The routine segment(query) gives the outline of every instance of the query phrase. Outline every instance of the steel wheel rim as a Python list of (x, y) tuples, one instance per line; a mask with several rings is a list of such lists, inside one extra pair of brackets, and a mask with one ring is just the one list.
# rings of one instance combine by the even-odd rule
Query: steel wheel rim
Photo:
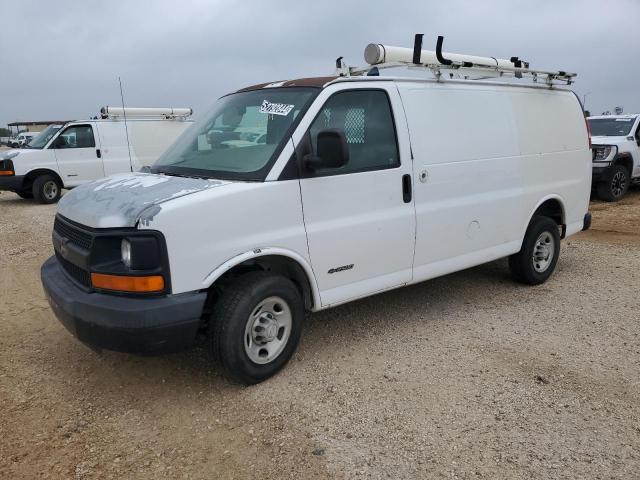
[(47, 181), (43, 186), (43, 191), (44, 195), (47, 200), (51, 200), (53, 199), (57, 196), (58, 192), (58, 187), (55, 181)]
[(532, 258), (533, 267), (536, 272), (541, 273), (546, 271), (553, 260), (555, 253), (555, 240), (553, 236), (550, 232), (546, 231), (541, 233), (535, 243)]
[(285, 348), (289, 340), (292, 326), (292, 314), (291, 309), (285, 300), (276, 296), (271, 296), (258, 303), (253, 309), (247, 321), (243, 341), (245, 352), (251, 361), (257, 364), (267, 364), (278, 358)]
[(621, 195), (626, 187), (626, 176), (623, 172), (619, 171), (613, 177), (611, 186), (613, 195), (617, 197)]

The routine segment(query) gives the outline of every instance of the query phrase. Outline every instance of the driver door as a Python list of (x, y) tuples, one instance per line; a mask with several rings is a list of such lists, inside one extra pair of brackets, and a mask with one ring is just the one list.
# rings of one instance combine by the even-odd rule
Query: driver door
[(92, 125), (89, 123), (72, 125), (63, 130), (54, 141), (52, 145), (55, 153), (59, 171), (65, 186), (70, 187), (76, 186), (105, 176), (99, 141)]
[(393, 86), (380, 82), (373, 88), (354, 90), (339, 86), (326, 88), (315, 102), (323, 102), (315, 114), (311, 110), (309, 117), (314, 119), (302, 137), (294, 140), (300, 153), (306, 149), (316, 156), (318, 133), (327, 130), (337, 130), (345, 134), (349, 154), (348, 163), (338, 168), (328, 168), (310, 171), (304, 167), (300, 157), (300, 185), (310, 258), (320, 291), (322, 306), (333, 305), (406, 284), (411, 281), (415, 238), (415, 213), (411, 193), (412, 162), (406, 134), (406, 127), (397, 91)]

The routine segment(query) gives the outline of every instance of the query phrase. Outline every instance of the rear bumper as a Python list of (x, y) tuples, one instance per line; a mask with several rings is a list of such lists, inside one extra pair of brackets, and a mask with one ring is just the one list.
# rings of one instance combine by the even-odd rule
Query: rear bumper
[(55, 257), (51, 257), (41, 267), (41, 280), (49, 303), (56, 316), (66, 329), (84, 343), (94, 347), (123, 352), (147, 354), (165, 353), (182, 350), (192, 345), (196, 337), (206, 296), (206, 292), (196, 292), (150, 298), (131, 298), (86, 291), (77, 286), (66, 274)]
[(24, 176), (20, 175), (16, 176), (0, 176), (0, 191), (4, 191), (19, 192), (23, 190), (24, 180)]

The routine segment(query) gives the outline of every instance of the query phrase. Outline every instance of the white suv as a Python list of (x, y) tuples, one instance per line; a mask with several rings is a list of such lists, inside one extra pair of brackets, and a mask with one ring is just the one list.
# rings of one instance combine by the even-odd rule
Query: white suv
[(591, 129), (593, 149), (593, 184), (597, 191), (598, 196), (604, 201), (618, 201), (625, 195), (629, 186), (633, 182), (640, 181), (640, 115), (634, 114), (614, 115), (589, 117), (588, 121)]
[[(60, 321), (83, 342), (97, 347), (128, 352), (160, 352), (191, 346), (199, 333), (206, 337), (211, 352), (231, 377), (243, 383), (261, 382), (282, 368), (296, 349), (307, 311), (320, 310), (508, 256), (513, 278), (527, 284), (540, 284), (551, 276), (559, 257), (561, 239), (589, 227), (588, 203), (591, 185), (591, 156), (585, 119), (577, 97), (567, 89), (448, 79), (430, 80), (370, 76), (307, 78), (253, 86), (222, 97), (211, 111), (177, 140), (146, 173), (127, 173), (80, 186), (61, 198), (53, 232), (54, 255), (41, 267), (42, 281), (51, 306)], [(265, 132), (264, 142), (238, 141), (246, 131)]]

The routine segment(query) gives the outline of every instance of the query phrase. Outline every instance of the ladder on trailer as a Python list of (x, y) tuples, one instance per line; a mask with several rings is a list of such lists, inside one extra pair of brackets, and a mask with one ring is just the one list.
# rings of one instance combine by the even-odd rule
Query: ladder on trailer
[(422, 46), (423, 34), (415, 34), (413, 49), (376, 44), (370, 44), (365, 48), (364, 57), (368, 65), (364, 67), (349, 67), (344, 64), (342, 56), (336, 60), (336, 74), (343, 77), (360, 76), (378, 76), (381, 69), (397, 68), (401, 67), (432, 72), (437, 80), (441, 80), (444, 74), (448, 74), (450, 78), (461, 78), (475, 80), (498, 78), (526, 78), (535, 83), (543, 83), (551, 87), (555, 85), (571, 85), (575, 80), (577, 74), (564, 71), (547, 71), (531, 69), (528, 62), (512, 56), (509, 60), (490, 57), (483, 57), (442, 52), (443, 36), (438, 36), (435, 51), (423, 50)]

